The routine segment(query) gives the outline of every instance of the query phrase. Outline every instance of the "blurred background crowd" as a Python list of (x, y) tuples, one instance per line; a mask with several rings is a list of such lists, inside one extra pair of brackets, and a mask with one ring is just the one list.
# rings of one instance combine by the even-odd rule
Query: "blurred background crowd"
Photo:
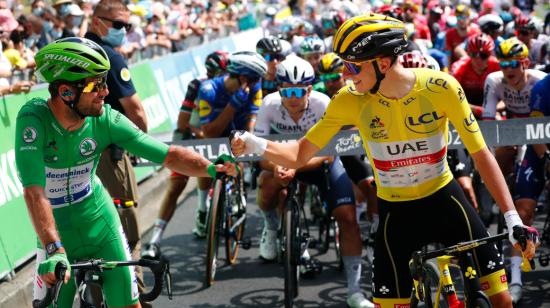
[[(466, 55), (464, 43), (471, 34), (482, 31), (490, 35), (497, 43), (504, 38), (516, 35), (518, 30), (518, 18), (522, 18), (520, 27), (529, 32), (528, 39), (532, 66), (547, 66), (550, 47), (548, 38), (550, 18), (548, 0), (342, 0), (266, 0), (166, 0), (162, 1), (142, 0), (129, 0), (128, 5), (132, 13), (128, 24), (124, 44), (118, 49), (128, 60), (129, 64), (183, 50), (220, 37), (225, 37), (237, 32), (259, 26), (264, 29), (264, 36), (273, 35), (283, 40), (288, 52), (300, 52), (299, 47), (303, 39), (309, 36), (315, 36), (324, 39), (323, 51), (330, 52), (332, 36), (339, 25), (347, 18), (370, 11), (378, 12), (399, 18), (407, 23), (409, 37), (414, 43), (410, 48), (429, 54), (437, 60), (443, 70), (449, 70), (454, 61)], [(0, 94), (27, 92), (34, 83), (32, 79), (34, 63), (33, 56), (39, 49), (55, 39), (71, 36), (84, 36), (88, 28), (94, 7), (98, 0), (42, 0), (0, 0), (0, 41), (3, 52), (0, 58)], [(449, 39), (452, 28), (459, 28)]]

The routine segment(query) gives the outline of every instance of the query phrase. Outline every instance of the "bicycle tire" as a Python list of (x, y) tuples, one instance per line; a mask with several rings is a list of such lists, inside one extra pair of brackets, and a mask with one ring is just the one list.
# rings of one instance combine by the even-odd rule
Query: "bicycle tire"
[(481, 291), (478, 291), (479, 293), (476, 298), (474, 303), (473, 307), (478, 308), (491, 308), (492, 306), (491, 302), (490, 301), (486, 295)]
[[(231, 265), (235, 263), (238, 255), (239, 249), (239, 242), (242, 239), (244, 232), (246, 220), (246, 207), (243, 203), (243, 197), (239, 188), (239, 193), (235, 189), (231, 195), (227, 196), (226, 201), (229, 209), (233, 209), (233, 203), (236, 202), (238, 203), (236, 208), (237, 212), (226, 213), (225, 218), (225, 246), (227, 262)], [(234, 236), (229, 232), (233, 226), (233, 223), (239, 220), (244, 214), (244, 221), (236, 228)]]
[(298, 268), (298, 261), (299, 256), (296, 256), (300, 249), (299, 245), (297, 246), (299, 231), (297, 224), (295, 213), (293, 213), (293, 201), (289, 201), (284, 210), (284, 234), (283, 236), (285, 249), (283, 258), (285, 283), (284, 286), (285, 307), (288, 308), (293, 307), (294, 298), (298, 296), (298, 277), (299, 273)]
[(211, 286), (214, 283), (217, 266), (217, 261), (219, 241), (221, 217), (223, 214), (225, 195), (224, 197), (225, 189), (224, 181), (220, 179), (216, 179), (214, 183), (214, 190), (210, 207), (208, 212), (207, 227), (207, 246), (206, 269), (206, 282), (207, 286)]

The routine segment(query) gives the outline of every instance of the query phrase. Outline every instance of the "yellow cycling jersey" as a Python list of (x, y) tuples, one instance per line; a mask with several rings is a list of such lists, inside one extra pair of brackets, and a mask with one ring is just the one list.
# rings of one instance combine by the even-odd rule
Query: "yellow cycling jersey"
[(354, 91), (353, 86), (345, 86), (333, 97), (322, 119), (308, 131), (305, 138), (320, 148), (324, 147), (343, 125), (356, 125), (361, 135), (364, 147), (373, 167), (379, 198), (390, 201), (407, 201), (425, 197), (435, 192), (450, 182), (453, 176), (448, 167), (446, 159), (448, 140), (448, 119), (452, 123), (470, 153), (474, 153), (484, 148), (485, 143), (478, 125), (466, 99), (463, 89), (453, 77), (445, 73), (428, 69), (412, 69), (417, 78), (414, 87), (407, 95), (399, 99), (389, 99), (380, 94), (364, 94)]

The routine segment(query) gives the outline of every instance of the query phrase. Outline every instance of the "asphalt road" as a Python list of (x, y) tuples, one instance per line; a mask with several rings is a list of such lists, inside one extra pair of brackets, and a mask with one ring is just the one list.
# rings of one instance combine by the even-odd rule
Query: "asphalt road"
[[(255, 192), (249, 192), (247, 229), (245, 234), (252, 239), (252, 247), (248, 250), (240, 250), (237, 263), (233, 266), (225, 265), (222, 260), (222, 266), (218, 267), (215, 284), (209, 288), (204, 285), (206, 245), (205, 240), (197, 240), (191, 232), (194, 224), (194, 213), (196, 202), (196, 193), (191, 194), (178, 208), (165, 233), (162, 244), (162, 252), (170, 259), (173, 282), (173, 299), (169, 301), (165, 291), (155, 302), (155, 307), (248, 307), (252, 308), (267, 307), (283, 307), (283, 290), (284, 282), (282, 265), (275, 263), (267, 263), (259, 258), (259, 244), (261, 229), (261, 216), (255, 201)], [(326, 255), (317, 255), (317, 249), (309, 249), (311, 253), (323, 263), (323, 272), (312, 280), (300, 280), (300, 293), (295, 303), (297, 307), (345, 307), (346, 289), (345, 273), (339, 272), (334, 251), (332, 247)], [(550, 307), (550, 267), (542, 267), (537, 263), (537, 271), (524, 274), (525, 291), (524, 298), (518, 307), (526, 308), (541, 307)], [(370, 268), (367, 263), (363, 262), (362, 290), (371, 298), (371, 279)], [(225, 256), (224, 250), (220, 248), (222, 259)], [(537, 225), (542, 226), (540, 220)]]

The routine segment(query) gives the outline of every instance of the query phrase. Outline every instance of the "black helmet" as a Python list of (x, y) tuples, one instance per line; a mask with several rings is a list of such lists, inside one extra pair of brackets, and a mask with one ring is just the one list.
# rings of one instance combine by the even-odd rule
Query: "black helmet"
[(278, 54), (282, 52), (282, 47), (279, 39), (275, 37), (271, 36), (267, 37), (265, 37), (259, 40), (256, 45), (256, 50), (259, 54), (263, 55), (269, 53), (274, 54)]

